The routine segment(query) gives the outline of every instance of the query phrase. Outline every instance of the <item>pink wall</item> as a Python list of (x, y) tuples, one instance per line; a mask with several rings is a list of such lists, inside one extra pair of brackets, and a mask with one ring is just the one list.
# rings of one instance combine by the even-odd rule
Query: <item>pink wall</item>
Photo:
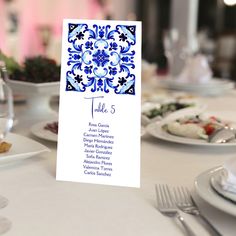
[[(100, 7), (97, 0), (15, 0), (17, 6), (17, 10), (19, 15), (19, 36), (17, 48), (18, 52), (17, 60), (22, 61), (27, 57), (37, 55), (43, 53), (43, 49), (39, 35), (38, 30), (39, 25), (48, 25), (52, 27), (52, 31), (53, 37), (61, 37), (62, 26), (62, 22), (63, 18), (91, 19), (102, 19), (103, 17), (102, 9)], [(6, 33), (2, 26), (0, 28), (0, 49), (7, 53), (6, 40)], [(6, 12), (6, 6), (4, 6), (5, 2), (4, 0), (0, 0), (0, 24), (5, 25), (6, 23), (6, 14), (1, 14)]]
[(5, 53), (7, 53), (5, 33), (5, 31), (4, 18), (6, 17), (5, 13), (5, 9), (4, 0), (0, 0), (0, 50), (4, 52)]

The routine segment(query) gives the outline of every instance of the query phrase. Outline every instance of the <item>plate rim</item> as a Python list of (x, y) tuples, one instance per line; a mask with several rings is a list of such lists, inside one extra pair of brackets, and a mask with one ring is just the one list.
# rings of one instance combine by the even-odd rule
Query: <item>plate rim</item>
[(229, 80), (213, 77), (210, 81), (210, 83), (192, 83), (180, 82), (176, 80), (170, 78), (159, 82), (159, 85), (165, 88), (171, 89), (174, 90), (181, 90), (185, 91), (198, 93), (202, 94), (206, 94), (213, 95), (219, 94), (226, 91), (231, 90), (234, 88), (235, 84), (234, 82)]
[[(202, 172), (195, 178), (194, 183), (194, 187), (198, 195), (209, 204), (215, 208), (216, 208), (231, 215), (236, 216), (236, 205), (232, 202), (231, 201), (224, 198), (217, 193), (212, 187), (210, 183), (210, 179), (213, 173), (223, 168), (222, 166), (217, 166)], [(207, 188), (207, 191), (203, 191), (203, 188)], [(202, 186), (206, 185), (205, 186), (205, 187)], [(221, 202), (221, 204), (218, 203)]]
[(217, 178), (219, 178), (219, 173), (225, 169), (223, 168), (218, 170), (213, 173), (210, 179), (210, 183), (214, 190), (223, 197), (231, 201), (235, 202), (236, 205), (236, 194), (231, 193), (226, 191), (222, 189), (218, 182)]
[[(204, 142), (204, 140), (199, 139), (195, 139), (187, 138), (170, 134), (162, 129), (162, 127), (164, 124), (164, 122), (160, 122), (158, 123), (151, 123), (147, 125), (146, 130), (149, 134), (156, 138), (169, 142), (187, 145), (199, 146), (216, 147), (236, 147), (236, 143), (212, 143)], [(158, 130), (160, 132), (153, 132), (154, 128)]]
[[(218, 88), (222, 88), (222, 85), (228, 86), (227, 89), (235, 84), (233, 83), (235, 82), (226, 79), (222, 79), (215, 77), (214, 78), (210, 78), (212, 79), (207, 83), (202, 83), (184, 82), (173, 79), (167, 79), (162, 81), (161, 80), (162, 84), (166, 84), (167, 86), (171, 85), (171, 87), (176, 87), (176, 85), (180, 87), (189, 87), (198, 90), (204, 88), (208, 88), (206, 89), (210, 88), (206, 86), (210, 86), (213, 89)], [(225, 89), (224, 87), (223, 89)]]
[(57, 142), (58, 138), (58, 135), (57, 135), (49, 131), (45, 130), (45, 134), (46, 133), (50, 132), (51, 135), (54, 136), (55, 136), (55, 138), (51, 138), (46, 136), (42, 136), (38, 134), (35, 130), (37, 128), (39, 128), (46, 125), (48, 123), (54, 122), (57, 120), (55, 119), (51, 119), (49, 120), (44, 121), (34, 124), (35, 125), (31, 126), (30, 131), (33, 135), (39, 138), (44, 140), (53, 142)]
[(24, 138), (25, 140), (35, 144), (40, 148), (37, 149), (39, 150), (22, 152), (18, 154), (10, 153), (1, 153), (0, 156), (0, 167), (3, 166), (11, 164), (22, 160), (27, 159), (34, 156), (45, 152), (49, 152), (51, 151), (49, 148), (42, 144), (26, 136), (10, 132), (7, 136), (5, 140), (10, 143), (9, 139), (14, 138), (20, 138), (20, 139)]

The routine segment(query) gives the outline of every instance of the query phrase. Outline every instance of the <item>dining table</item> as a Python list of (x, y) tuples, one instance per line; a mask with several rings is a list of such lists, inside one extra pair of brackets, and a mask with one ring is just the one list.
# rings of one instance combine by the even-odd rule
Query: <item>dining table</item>
[[(230, 213), (201, 197), (196, 190), (196, 178), (201, 174), (210, 169), (223, 165), (225, 161), (236, 156), (236, 146), (221, 147), (208, 145), (204, 146), (178, 143), (160, 139), (145, 132), (140, 136), (141, 153), (140, 188), (113, 186), (56, 180), (57, 152), (57, 142), (37, 137), (31, 131), (32, 126), (42, 121), (57, 119), (58, 101), (54, 100), (50, 103), (54, 112), (41, 117), (33, 114), (26, 116), (27, 101), (14, 104), (15, 116), (17, 121), (11, 132), (32, 139), (46, 146), (50, 151), (46, 152), (24, 159), (0, 165), (0, 193), (10, 201), (5, 208), (0, 209), (0, 215), (8, 219), (11, 223), (11, 228), (3, 235), (10, 236), (120, 236), (179, 236), (186, 235), (179, 223), (172, 219), (161, 214), (157, 209), (155, 184), (167, 184), (171, 187), (184, 186), (191, 190), (194, 198), (202, 213), (215, 227), (224, 236), (236, 236), (236, 214)], [(225, 118), (236, 122), (236, 90), (233, 89), (217, 96), (195, 95), (200, 102), (206, 106), (207, 112), (221, 115)], [(212, 235), (206, 226), (194, 216), (180, 212), (197, 236)], [(152, 88), (152, 93), (158, 93), (158, 89)], [(232, 207), (236, 209), (236, 203)]]

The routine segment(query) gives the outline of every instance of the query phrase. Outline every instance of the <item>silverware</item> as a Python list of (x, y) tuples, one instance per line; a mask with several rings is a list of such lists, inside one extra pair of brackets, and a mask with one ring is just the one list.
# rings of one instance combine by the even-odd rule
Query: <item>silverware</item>
[(174, 189), (174, 193), (176, 205), (177, 205), (179, 209), (186, 213), (191, 214), (200, 218), (208, 227), (211, 231), (211, 233), (214, 233), (214, 235), (221, 236), (223, 235), (208, 221), (208, 219), (203, 215), (202, 215), (190, 193), (188, 189), (184, 187), (177, 187), (175, 188)]
[(235, 130), (232, 128), (228, 127), (224, 127), (224, 128), (219, 129), (214, 132), (209, 136), (208, 141), (211, 143), (226, 143), (231, 142), (236, 139)]
[(183, 217), (179, 214), (178, 208), (176, 206), (174, 201), (173, 201), (171, 193), (168, 186), (166, 185), (156, 185), (156, 193), (157, 205), (157, 209), (164, 215), (173, 218), (178, 219), (183, 226), (188, 236), (196, 236), (196, 235), (191, 229), (185, 221)]

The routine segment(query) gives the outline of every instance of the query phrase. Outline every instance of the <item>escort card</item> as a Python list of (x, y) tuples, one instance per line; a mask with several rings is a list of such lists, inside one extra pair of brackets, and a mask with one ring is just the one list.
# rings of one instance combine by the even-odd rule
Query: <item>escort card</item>
[(57, 180), (71, 181), (89, 183), (136, 187), (140, 187), (140, 151), (141, 77), (141, 23), (134, 21), (106, 21), (65, 19), (63, 23), (63, 32), (60, 91), (59, 123), (57, 165)]

